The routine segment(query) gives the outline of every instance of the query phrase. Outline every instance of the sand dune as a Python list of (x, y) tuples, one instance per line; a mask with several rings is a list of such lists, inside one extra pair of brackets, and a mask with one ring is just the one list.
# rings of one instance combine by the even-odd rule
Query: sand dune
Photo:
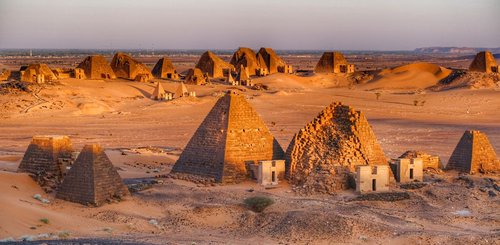
[(421, 62), (423, 63), (414, 63), (383, 70), (376, 75), (373, 79), (365, 84), (359, 86), (359, 88), (366, 90), (388, 90), (386, 89), (395, 90), (393, 89), (402, 90), (413, 90), (424, 89), (435, 85), (442, 79), (451, 74), (451, 70), (439, 66), (434, 64)]

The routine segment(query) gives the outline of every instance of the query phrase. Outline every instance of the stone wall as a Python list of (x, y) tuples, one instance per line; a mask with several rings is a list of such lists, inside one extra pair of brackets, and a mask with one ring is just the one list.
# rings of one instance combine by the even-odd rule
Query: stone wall
[(422, 159), (423, 163), (423, 168), (426, 169), (430, 168), (437, 169), (443, 168), (440, 158), (437, 156), (430, 155), (424, 152), (412, 150), (409, 150), (402, 154), (399, 158), (407, 158), (409, 159), (418, 158)]

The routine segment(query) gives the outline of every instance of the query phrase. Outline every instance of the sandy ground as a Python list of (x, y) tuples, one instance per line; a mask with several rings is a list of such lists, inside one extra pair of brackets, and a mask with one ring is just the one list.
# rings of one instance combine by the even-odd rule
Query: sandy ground
[[(215, 84), (207, 86), (187, 86), (196, 92), (198, 98), (185, 98), (168, 102), (159, 102), (149, 99), (154, 83), (141, 83), (122, 80), (106, 81), (93, 81), (65, 79), (58, 85), (48, 86), (33, 94), (1, 95), (0, 103), (0, 207), (9, 207), (0, 209), (0, 239), (11, 237), (18, 239), (24, 235), (57, 238), (112, 238), (161, 244), (168, 240), (175, 244), (245, 244), (304, 243), (320, 244), (343, 243), (392, 244), (410, 243), (425, 244), (445, 243), (450, 244), (493, 244), (500, 239), (500, 198), (489, 194), (493, 182), (498, 181), (498, 176), (476, 176), (468, 180), (458, 179), (456, 173), (426, 174), (427, 186), (417, 190), (409, 190), (411, 199), (399, 202), (349, 201), (355, 194), (350, 190), (335, 196), (298, 196), (284, 182), (276, 189), (265, 189), (250, 181), (236, 185), (207, 187), (184, 181), (164, 178), (150, 189), (136, 193), (125, 201), (96, 208), (91, 208), (54, 199), (53, 195), (44, 194), (28, 176), (14, 173), (25, 150), (34, 134), (62, 134), (70, 136), (76, 149), (81, 149), (85, 143), (98, 143), (107, 148), (108, 154), (127, 183), (168, 173), (184, 146), (215, 102), (230, 86)], [(406, 150), (415, 149), (438, 155), (446, 162), (465, 129), (477, 129), (485, 131), (497, 152), (500, 146), (500, 91), (493, 89), (466, 90), (460, 89), (437, 92), (409, 92), (406, 86), (380, 90), (381, 94), (378, 100), (373, 90), (362, 86), (345, 88), (346, 78), (332, 75), (301, 76), (276, 74), (254, 81), (269, 85), (269, 91), (242, 90), (285, 150), (295, 133), (331, 102), (340, 101), (364, 112), (372, 126), (388, 158), (396, 158)], [(269, 195), (277, 202), (261, 215), (247, 210), (242, 204), (242, 199), (256, 195)], [(162, 80), (163, 88), (174, 92), (179, 83)], [(37, 192), (51, 201), (48, 205), (32, 198)], [(157, 153), (141, 147), (147, 146), (163, 150)], [(414, 106), (414, 100), (425, 101), (423, 106)], [(50, 220), (49, 225), (41, 222), (44, 217)], [(421, 73), (415, 81), (421, 81)]]

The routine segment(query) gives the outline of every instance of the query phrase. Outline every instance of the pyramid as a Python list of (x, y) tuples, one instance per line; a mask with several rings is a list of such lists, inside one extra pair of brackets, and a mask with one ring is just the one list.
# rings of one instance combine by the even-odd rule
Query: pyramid
[(189, 84), (202, 85), (206, 84), (207, 82), (205, 77), (200, 69), (196, 68), (192, 69), (189, 69), (185, 79), (185, 82)]
[(62, 183), (58, 189), (56, 194), (56, 198), (87, 205), (89, 204), (99, 206), (111, 199), (123, 197), (130, 194), (127, 188), (123, 183), (123, 181), (104, 151), (99, 145), (86, 145), (80, 153), (74, 164), (68, 172)]
[(233, 55), (230, 62), (234, 67), (238, 67), (242, 66), (248, 68), (248, 71), (249, 75), (256, 75), (256, 71), (260, 68), (258, 64), (256, 55), (254, 51), (252, 49), (244, 47), (240, 47)]
[(152, 74), (147, 66), (134, 59), (130, 56), (124, 53), (118, 52), (114, 56), (111, 62), (111, 67), (118, 78), (123, 78), (128, 79), (135, 80), (137, 76), (142, 74), (147, 76), (148, 78), (152, 78)]
[(349, 73), (347, 70), (348, 66), (350, 65), (345, 58), (342, 53), (338, 52), (324, 52), (322, 56), (318, 62), (315, 68), (315, 72), (318, 73)]
[(388, 165), (387, 160), (366, 118), (361, 112), (340, 103), (334, 102), (322, 111), (314, 120), (309, 123), (294, 136), (286, 152), (286, 175), (291, 184), (304, 187), (305, 191), (309, 193), (330, 193), (349, 188), (349, 175), (356, 171), (356, 165)]
[(164, 58), (159, 59), (152, 71), (152, 74), (157, 78), (177, 79), (177, 73), (171, 61), (166, 57), (162, 57)]
[(200, 69), (203, 73), (207, 73), (209, 77), (214, 78), (219, 78), (224, 77), (224, 70), (234, 70), (234, 66), (224, 61), (219, 57), (210, 51), (206, 51), (208, 52), (203, 53), (196, 66), (196, 68)]
[(37, 76), (39, 76), (43, 77), (43, 81), (47, 81), (56, 80), (57, 78), (50, 68), (45, 64), (32, 64), (28, 66), (27, 66), (25, 70), (21, 73), (21, 81), (24, 82), (38, 82), (37, 80)]
[(103, 56), (99, 55), (93, 55), (86, 58), (76, 67), (84, 70), (85, 75), (87, 79), (115, 79), (116, 76), (111, 67), (107, 61)]
[(442, 164), (440, 159), (439, 156), (435, 156), (419, 151), (409, 150), (402, 154), (399, 158), (403, 158), (410, 159), (418, 158), (422, 159), (423, 163), (423, 168), (426, 169), (430, 168), (434, 169), (438, 169), (442, 168)]
[(237, 77), (237, 81), (242, 82), (242, 81), (246, 81), (250, 80), (250, 77), (248, 73), (248, 69), (244, 67), (242, 66), (244, 65), (242, 65), (239, 70), (239, 72)]
[(476, 130), (466, 130), (464, 133), (453, 152), (446, 167), (448, 169), (453, 169), (462, 172), (466, 172), (471, 174), (493, 172), (500, 171), (500, 162), (495, 152), (486, 135), (486, 134)]
[(231, 73), (232, 72), (229, 72), (227, 77), (226, 82), (229, 84), (234, 84), (235, 81)]
[(7, 81), (11, 76), (11, 71), (9, 70), (2, 70), (0, 73), (0, 81)]
[(273, 49), (269, 48), (261, 48), (257, 54), (257, 59), (259, 68), (260, 67), (267, 68), (269, 74), (273, 74), (279, 72), (279, 69), (287, 64), (277, 55)]
[(17, 171), (28, 173), (48, 192), (49, 192), (56, 188), (62, 180), (66, 171), (66, 167), (72, 163), (73, 148), (69, 137), (65, 136), (33, 136), (32, 140), (25, 153)]
[(175, 97), (178, 98), (185, 96), (188, 96), (189, 94), (189, 92), (186, 86), (183, 82), (181, 82), (178, 87), (175, 93)]
[(218, 182), (227, 183), (234, 183), (239, 182), (245, 179), (247, 175), (246, 163), (255, 163), (259, 160), (283, 159), (283, 150), (271, 133), (258, 114), (246, 100), (243, 95), (237, 94), (233, 92), (229, 92), (219, 99), (196, 131), (179, 158), (175, 164), (172, 171), (175, 173), (184, 173), (196, 175), (214, 179)]
[(159, 81), (157, 84), (157, 85), (154, 90), (152, 94), (151, 98), (155, 100), (161, 100), (165, 99), (166, 95), (166, 93), (163, 87)]
[(494, 57), (491, 52), (487, 51), (485, 51), (477, 53), (473, 61), (470, 65), (469, 70), (472, 71), (489, 73), (494, 72), (498, 72), (498, 65)]

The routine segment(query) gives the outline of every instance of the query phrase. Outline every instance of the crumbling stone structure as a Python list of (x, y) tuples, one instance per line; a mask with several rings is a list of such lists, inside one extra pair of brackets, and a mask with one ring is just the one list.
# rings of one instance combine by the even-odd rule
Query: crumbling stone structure
[(262, 68), (266, 68), (268, 72), (268, 74), (273, 74), (279, 72), (281, 71), (279, 70), (284, 70), (284, 68), (283, 68), (286, 64), (275, 52), (273, 49), (269, 48), (261, 48), (257, 54), (257, 56), (258, 66)]
[(356, 191), (361, 194), (376, 192), (385, 192), (389, 191), (389, 185), (390, 173), (389, 166), (385, 166), (381, 165), (377, 166), (370, 166), (364, 165), (366, 166), (357, 166), (356, 171)]
[(24, 82), (38, 83), (42, 83), (54, 80), (58, 79), (57, 78), (50, 68), (45, 64), (32, 64), (20, 70), (21, 77), (21, 81)]
[(185, 79), (185, 82), (188, 84), (203, 85), (207, 83), (208, 82), (206, 78), (201, 70), (197, 68), (193, 68), (195, 69), (189, 69)]
[(157, 78), (168, 79), (177, 80), (179, 77), (175, 68), (172, 63), (168, 57), (162, 57), (162, 58), (158, 60), (152, 71), (153, 76)]
[(78, 79), (86, 79), (85, 70), (81, 68), (77, 68), (73, 69), (73, 72), (72, 77)]
[(73, 148), (69, 137), (65, 136), (33, 136), (32, 140), (26, 151), (18, 168), (18, 172), (29, 173), (32, 178), (47, 192), (50, 192), (58, 187), (66, 173), (67, 169), (73, 163)]
[(65, 79), (70, 78), (71, 74), (70, 75), (71, 71), (72, 70), (60, 68), (55, 68), (57, 69), (52, 69), (52, 71), (56, 77), (56, 79)]
[(447, 169), (451, 169), (472, 174), (494, 172), (500, 171), (500, 162), (493, 148), (485, 134), (477, 130), (466, 130), (464, 133), (453, 152), (446, 167)]
[(394, 171), (394, 175), (397, 181), (401, 183), (406, 183), (416, 181), (423, 181), (423, 160), (419, 158), (399, 158), (394, 165), (390, 165), (392, 166)]
[(332, 193), (352, 187), (351, 176), (356, 170), (356, 166), (363, 165), (381, 165), (388, 166), (388, 162), (380, 146), (372, 129), (364, 115), (359, 111), (335, 101), (323, 110), (314, 120), (309, 123), (294, 136), (286, 152), (286, 175), (290, 183), (301, 188), (304, 193)]
[(241, 64), (239, 71), (239, 72), (236, 79), (239, 83), (241, 85), (250, 86), (252, 85), (252, 81), (250, 77), (248, 72), (248, 68), (247, 68), (242, 65)]
[(469, 69), (470, 71), (481, 72), (490, 73), (494, 72), (498, 73), (499, 72), (498, 67), (499, 67), (497, 63), (495, 58), (491, 52), (487, 51), (483, 51), (478, 53), (477, 53), (472, 63), (470, 64)]
[(353, 64), (349, 64), (341, 52), (324, 52), (322, 56), (318, 62), (315, 68), (315, 72), (318, 73), (353, 73), (354, 71), (354, 66)]
[(2, 72), (0, 74), (0, 81), (7, 81), (11, 75), (11, 71), (9, 70), (2, 70)]
[(111, 62), (111, 67), (118, 78), (123, 78), (128, 79), (135, 80), (137, 76), (141, 75), (146, 76), (148, 80), (153, 77), (148, 67), (140, 62), (134, 59), (130, 56), (124, 53), (118, 52), (114, 56)]
[(196, 66), (196, 68), (200, 69), (202, 72), (208, 74), (208, 77), (213, 78), (223, 78), (224, 76), (224, 71), (229, 72), (233, 71), (234, 70), (234, 66), (226, 62), (216, 55), (210, 51), (206, 51), (208, 52), (203, 53)]
[(269, 185), (278, 185), (279, 181), (284, 179), (285, 171), (285, 160), (266, 160), (264, 161), (259, 161), (257, 165), (251, 165), (252, 170), (255, 178), (257, 179), (257, 183), (264, 186)]
[(431, 155), (424, 152), (412, 150), (409, 150), (402, 154), (399, 158), (406, 158), (410, 159), (417, 158), (422, 159), (423, 163), (423, 168), (426, 169), (430, 168), (434, 169), (438, 169), (443, 168), (443, 166), (439, 156)]
[(123, 183), (122, 179), (102, 148), (98, 145), (86, 145), (80, 153), (74, 164), (68, 172), (62, 183), (58, 189), (56, 194), (56, 198), (86, 205), (92, 205), (99, 206), (113, 199), (119, 199), (130, 194), (127, 187)]
[[(81, 79), (90, 79), (94, 80), (101, 79), (116, 79), (116, 75), (110, 65), (104, 57), (100, 55), (93, 55), (87, 57), (79, 64), (75, 70), (75, 74), (76, 78)], [(81, 69), (84, 71), (85, 77), (81, 76), (81, 72), (76, 69)]]
[(214, 106), (196, 131), (172, 169), (172, 173), (184, 173), (202, 176), (223, 183), (237, 183), (247, 178), (247, 164), (254, 164), (260, 160), (275, 160), (283, 158), (283, 151), (278, 143), (257, 113), (246, 100), (243, 95), (232, 92), (228, 92), (225, 96), (221, 97)]
[(249, 75), (251, 76), (256, 75), (257, 70), (260, 68), (257, 59), (255, 52), (252, 49), (244, 47), (240, 47), (233, 55), (230, 62), (233, 66), (237, 68), (242, 66), (246, 68), (247, 68), (248, 74)]

